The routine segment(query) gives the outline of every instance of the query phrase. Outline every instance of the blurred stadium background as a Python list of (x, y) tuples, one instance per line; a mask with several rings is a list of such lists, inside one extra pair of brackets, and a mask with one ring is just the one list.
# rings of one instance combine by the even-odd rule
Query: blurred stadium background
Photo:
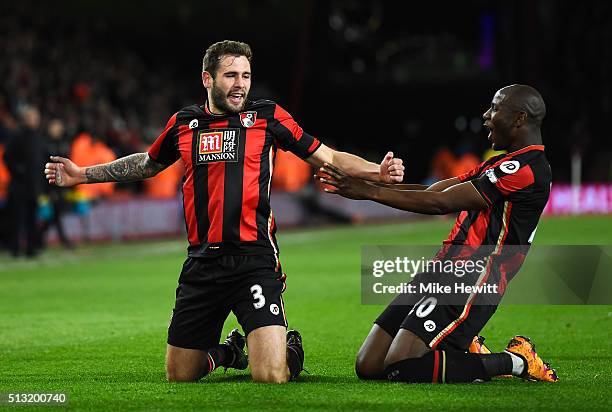
[[(609, 213), (612, 209), (611, 169), (612, 149), (606, 123), (612, 115), (612, 46), (611, 8), (604, 2), (570, 3), (551, 1), (516, 1), (500, 4), (478, 1), (443, 6), (402, 4), (373, 0), (300, 1), (148, 2), (59, 1), (48, 3), (28, 1), (3, 2), (0, 19), (1, 39), (0, 150), (19, 138), (29, 107), (42, 114), (37, 133), (44, 142), (34, 145), (29, 152), (49, 151), (72, 156), (82, 166), (145, 150), (178, 108), (204, 100), (200, 74), (202, 53), (212, 42), (227, 38), (249, 41), (254, 51), (252, 96), (272, 98), (292, 112), (304, 128), (330, 145), (377, 161), (390, 149), (406, 161), (406, 182), (427, 182), (457, 174), (489, 155), (480, 117), (497, 88), (515, 81), (530, 84), (541, 90), (549, 107), (543, 135), (553, 169), (555, 186), (547, 214)], [(56, 241), (53, 204), (60, 206), (67, 235), (74, 243), (84, 240), (118, 240), (180, 234), (183, 224), (177, 200), (181, 164), (146, 183), (86, 186), (73, 191), (52, 191), (42, 182), (32, 183), (32, 190), (40, 192), (39, 225), (52, 228), (45, 235)], [(277, 161), (273, 200), (280, 227), (398, 217), (407, 218), (407, 214), (371, 204), (322, 196), (312, 183), (308, 166), (281, 152)], [(0, 205), (6, 205), (10, 176), (5, 160), (0, 166)], [(7, 234), (7, 212), (3, 213), (3, 234)], [(39, 170), (28, 170), (40, 181)]]
[[(457, 408), (506, 407), (573, 409), (587, 405), (604, 410), (610, 408), (610, 307), (502, 308), (487, 331), (496, 349), (515, 331), (517, 315), (523, 320), (525, 333), (544, 340), (545, 355), (565, 370), (564, 393), (547, 388), (495, 384), (464, 398), (464, 385), (429, 391), (364, 384), (356, 388), (351, 359), (379, 308), (359, 305), (359, 247), (366, 243), (438, 244), (453, 224), (450, 218), (426, 220), (368, 202), (355, 202), (323, 194), (312, 181), (309, 166), (279, 151), (272, 197), (289, 284), (287, 299), (290, 319), (306, 336), (308, 377), (319, 392), (316, 397), (303, 385), (280, 389), (281, 394), (233, 381), (234, 375), (214, 377), (215, 389), (169, 387), (163, 384), (164, 333), (186, 244), (180, 206), (181, 164), (144, 183), (92, 185), (71, 190), (52, 190), (44, 182), (40, 160), (51, 152), (68, 155), (82, 165), (108, 161), (147, 148), (176, 109), (203, 100), (205, 94), (200, 81), (201, 60), (206, 47), (217, 40), (232, 39), (248, 42), (254, 50), (252, 97), (271, 98), (287, 108), (305, 129), (329, 145), (377, 161), (390, 149), (406, 161), (406, 182), (429, 182), (458, 174), (490, 155), (481, 117), (497, 88), (512, 83), (528, 83), (541, 91), (549, 109), (543, 128), (544, 143), (553, 171), (553, 191), (537, 239), (547, 244), (608, 244), (612, 243), (612, 141), (608, 124), (612, 114), (612, 7), (606, 2), (527, 1), (403, 2), (375, 0), (281, 1), (227, 0), (223, 2), (68, 1), (40, 2), (24, 0), (0, 3), (0, 249), (8, 248), (11, 217), (8, 207), (11, 159), (2, 154), (11, 144), (23, 154), (19, 178), (28, 182), (29, 194), (37, 199), (35, 259), (13, 259), (8, 251), (0, 250), (0, 390), (69, 390), (79, 409), (198, 409), (204, 402), (221, 409), (245, 407), (235, 396), (241, 391), (263, 407), (295, 407), (291, 399), (301, 399), (305, 408), (396, 409), (407, 403), (426, 411), (453, 398)], [(557, 330), (544, 329), (552, 323), (564, 326), (561, 340)], [(59, 214), (66, 237), (59, 235), (55, 219)]]

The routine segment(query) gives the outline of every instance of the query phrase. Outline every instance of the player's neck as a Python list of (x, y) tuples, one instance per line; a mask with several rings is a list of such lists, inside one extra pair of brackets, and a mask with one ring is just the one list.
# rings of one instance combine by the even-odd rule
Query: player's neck
[(538, 131), (538, 133), (533, 133), (527, 134), (523, 136), (520, 136), (508, 147), (507, 152), (511, 153), (529, 146), (538, 145), (542, 145), (542, 140), (541, 135)]
[(226, 112), (216, 107), (209, 97), (205, 104), (206, 109), (210, 114), (215, 115), (222, 115), (226, 114)]

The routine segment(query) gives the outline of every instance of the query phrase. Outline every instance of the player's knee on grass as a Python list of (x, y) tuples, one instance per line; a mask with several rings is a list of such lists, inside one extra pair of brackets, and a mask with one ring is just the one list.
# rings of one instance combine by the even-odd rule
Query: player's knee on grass
[(392, 342), (384, 361), (384, 369), (397, 362), (407, 359), (411, 359), (420, 358), (432, 350), (423, 342), (423, 340), (413, 333), (405, 329), (400, 329)]
[(198, 381), (202, 377), (202, 373), (201, 369), (192, 365), (181, 365), (172, 359), (168, 359), (166, 363), (166, 379), (170, 382), (194, 382)]
[(203, 375), (203, 363), (207, 355), (206, 352), (197, 350), (180, 348), (168, 345), (166, 356), (166, 377), (169, 382), (194, 382), (199, 380)]
[(259, 370), (252, 370), (252, 377), (254, 381), (262, 383), (284, 383), (288, 382), (289, 378), (289, 374), (288, 370), (285, 365), (285, 368), (271, 368)]
[(367, 354), (360, 351), (357, 355), (355, 365), (355, 371), (358, 378), (364, 380), (379, 379), (382, 375), (384, 371), (384, 365), (381, 360), (377, 359), (368, 358)]
[(249, 352), (249, 363), (253, 380), (264, 383), (284, 383), (288, 381), (289, 375), (286, 359), (287, 354), (286, 350), (286, 329), (280, 326), (273, 325), (256, 329), (249, 333), (247, 337)]
[(394, 338), (376, 323), (364, 341), (356, 357), (355, 368), (355, 372), (360, 379), (380, 379), (384, 378), (384, 361), (390, 346)]
[(201, 373), (194, 373), (191, 371), (182, 370), (170, 368), (166, 368), (166, 377), (168, 382), (195, 382), (199, 380)]

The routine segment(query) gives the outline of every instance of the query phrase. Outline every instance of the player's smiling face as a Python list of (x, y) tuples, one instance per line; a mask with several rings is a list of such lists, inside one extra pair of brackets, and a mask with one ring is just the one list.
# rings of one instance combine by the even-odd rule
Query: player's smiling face
[(251, 70), (250, 63), (245, 56), (241, 56), (225, 55), (220, 59), (218, 68), (214, 79), (209, 75), (203, 77), (204, 85), (208, 89), (209, 102), (211, 111), (218, 114), (225, 113), (237, 113), (243, 110), (245, 106), (251, 85)]
[(484, 126), (489, 130), (488, 139), (492, 144), (492, 148), (495, 150), (503, 150), (508, 149), (513, 118), (513, 112), (503, 103), (507, 99), (507, 95), (502, 90), (498, 90), (492, 100), (490, 108), (483, 114)]

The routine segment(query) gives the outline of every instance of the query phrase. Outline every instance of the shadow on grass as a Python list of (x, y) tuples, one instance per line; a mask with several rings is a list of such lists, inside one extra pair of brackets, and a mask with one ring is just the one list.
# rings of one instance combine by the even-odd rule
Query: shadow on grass
[(294, 383), (333, 383), (341, 384), (354, 383), (358, 383), (369, 382), (360, 380), (355, 376), (334, 376), (314, 375), (308, 374), (303, 372), (300, 376)]
[[(320, 383), (334, 383), (338, 384), (361, 383), (368, 381), (360, 381), (357, 377), (335, 376), (309, 375), (309, 374), (302, 373), (298, 379), (289, 384)], [(248, 374), (234, 375), (222, 375), (212, 375), (201, 380), (200, 383), (221, 383), (244, 382), (253, 382), (251, 376)]]
[(206, 377), (199, 381), (199, 383), (222, 383), (243, 382), (247, 382), (252, 381), (250, 374), (225, 374), (222, 372), (220, 373), (216, 373)]

